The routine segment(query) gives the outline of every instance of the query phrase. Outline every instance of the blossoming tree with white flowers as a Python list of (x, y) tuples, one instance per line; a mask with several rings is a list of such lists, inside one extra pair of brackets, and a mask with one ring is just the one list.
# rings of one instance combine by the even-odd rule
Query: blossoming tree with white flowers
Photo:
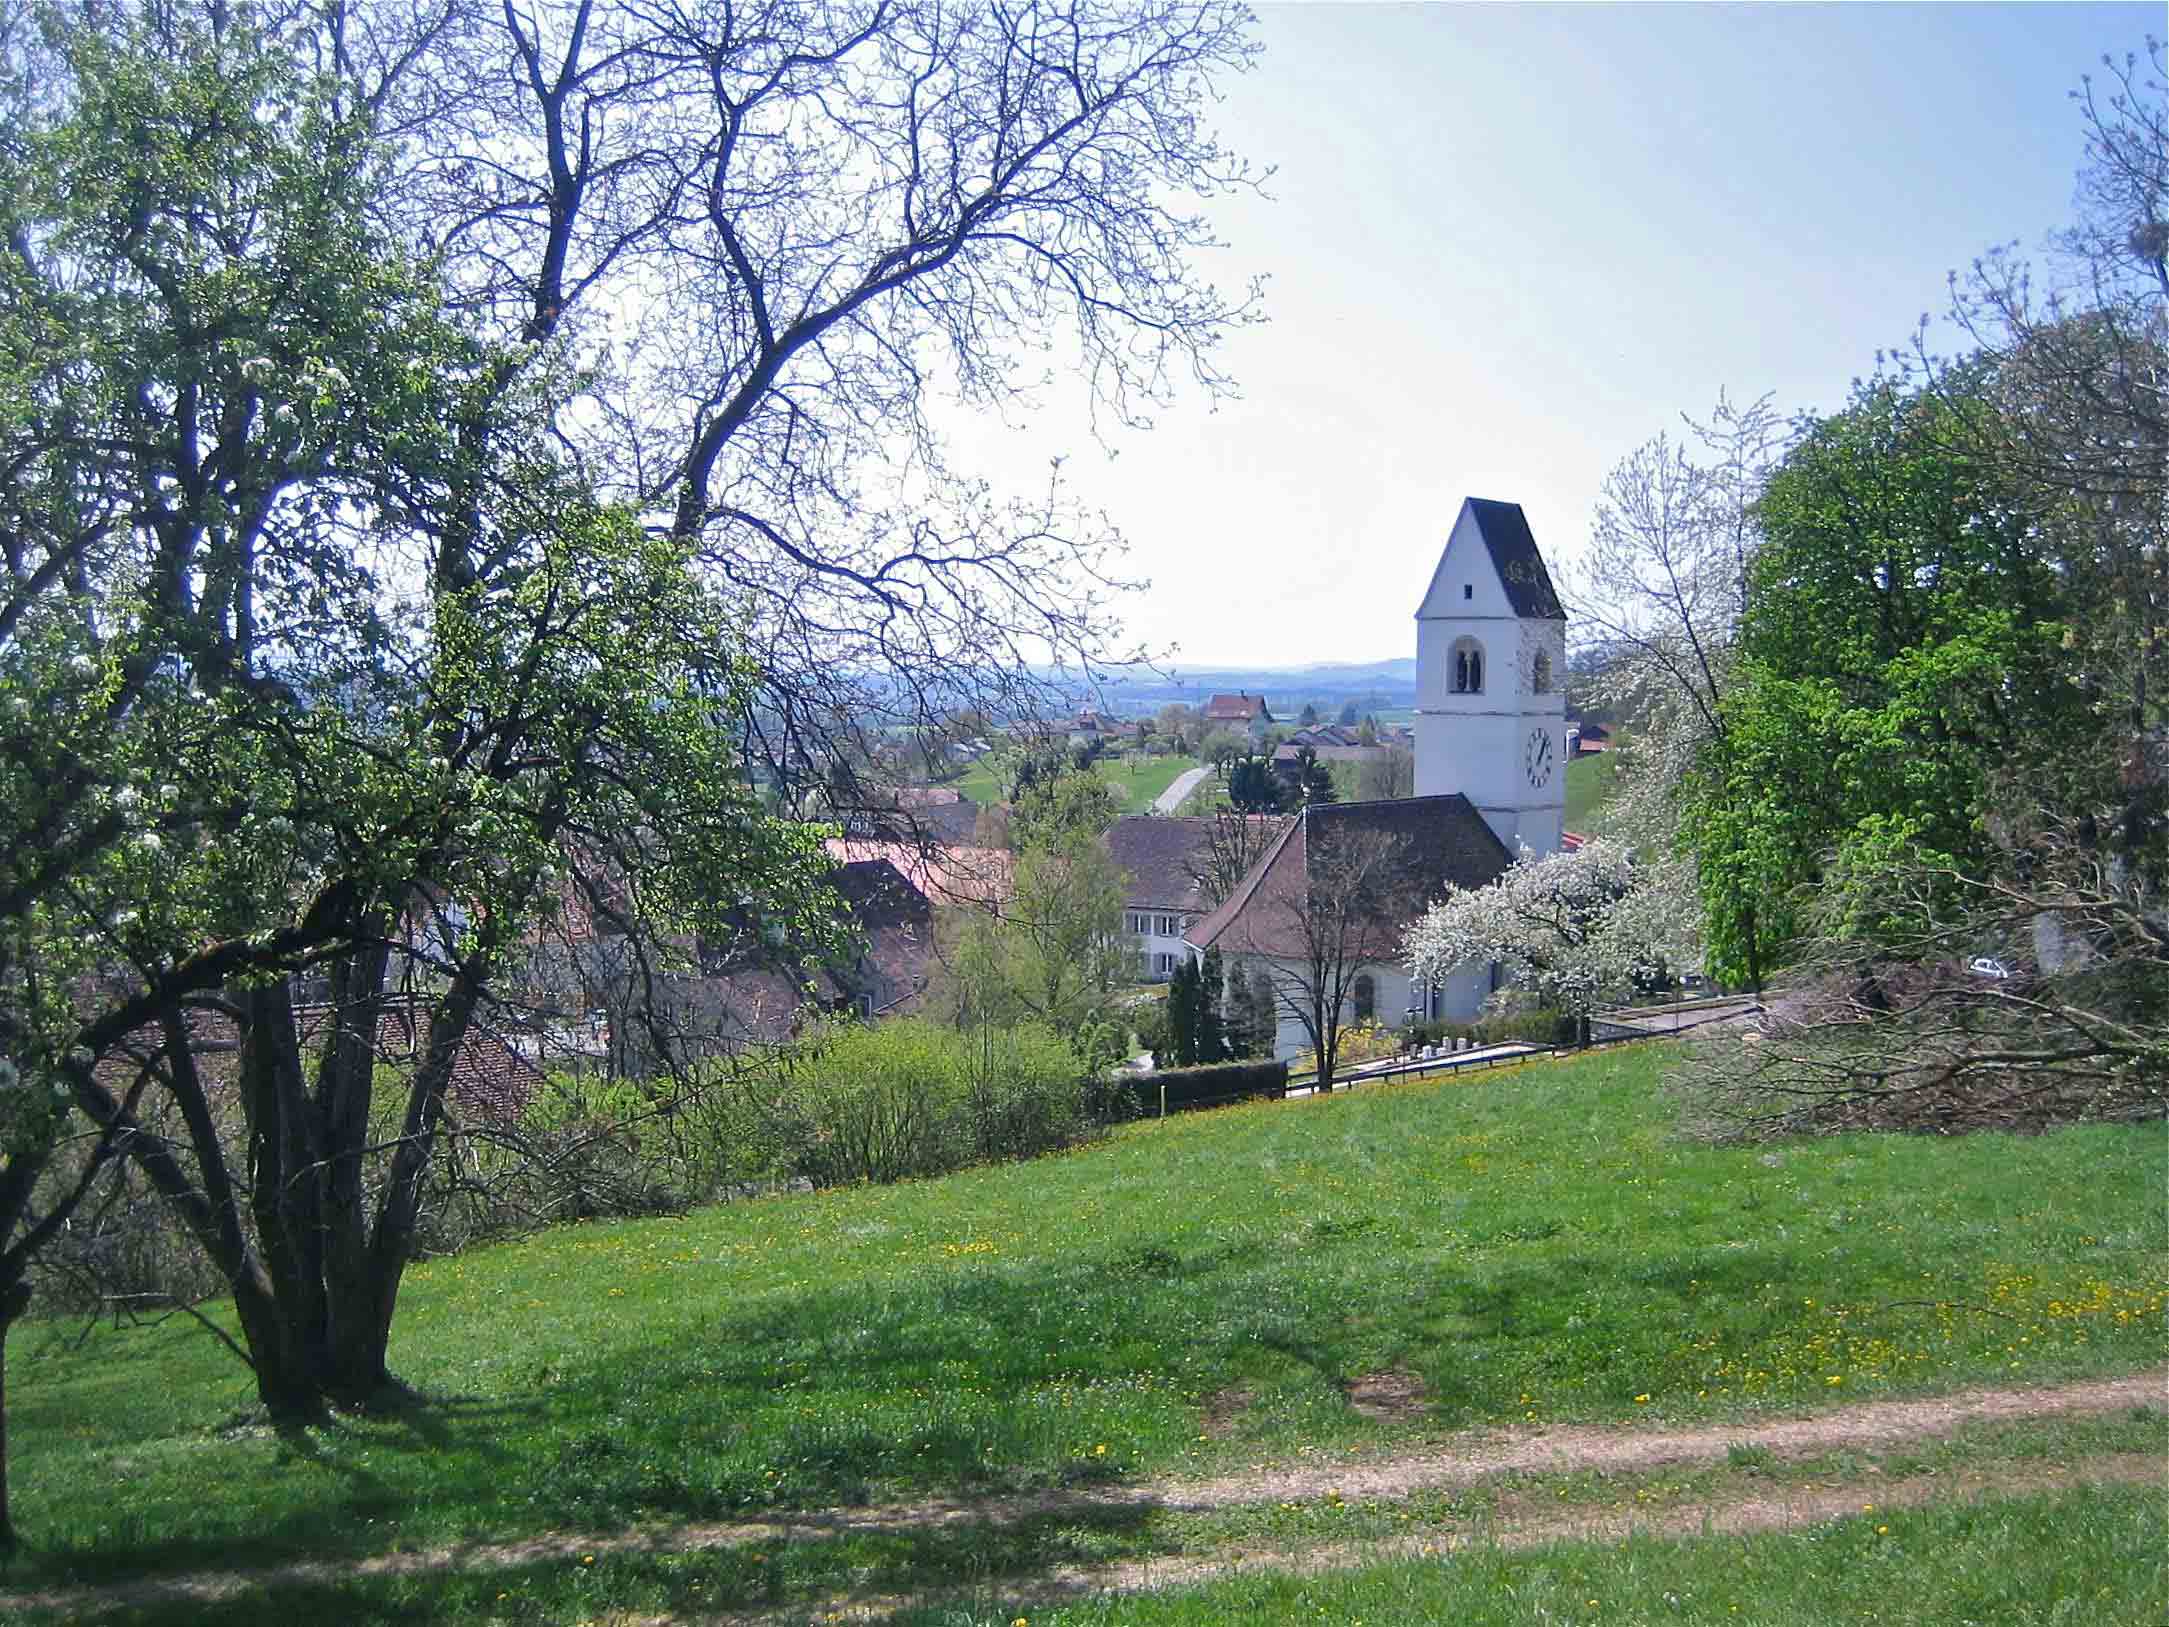
[(1497, 962), (1510, 977), (1510, 986), (1579, 1021), (1586, 1040), (1587, 1019), (1597, 1006), (1661, 977), (1687, 953), (1689, 924), (1676, 906), (1680, 894), (1616, 843), (1594, 838), (1578, 849), (1538, 856), (1527, 850), (1493, 882), (1478, 888), (1451, 887), (1405, 934), (1404, 955), (1416, 980), (1442, 983), (1461, 967)]

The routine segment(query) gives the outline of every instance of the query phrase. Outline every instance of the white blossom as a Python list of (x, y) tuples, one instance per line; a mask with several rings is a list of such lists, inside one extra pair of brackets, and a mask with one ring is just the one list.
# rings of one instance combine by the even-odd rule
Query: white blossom
[(1690, 913), (1681, 908), (1682, 893), (1662, 867), (1638, 867), (1624, 846), (1594, 838), (1577, 850), (1538, 857), (1527, 850), (1499, 878), (1481, 889), (1452, 888), (1405, 934), (1403, 950), (1414, 978), (1438, 984), (1464, 965), (1500, 962), (1519, 985), (1565, 1011), (1581, 1013), (1692, 956)]

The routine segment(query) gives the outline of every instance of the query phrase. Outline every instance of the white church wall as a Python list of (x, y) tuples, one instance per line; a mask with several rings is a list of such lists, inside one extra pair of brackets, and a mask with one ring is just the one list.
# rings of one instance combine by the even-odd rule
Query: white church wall
[[(1563, 621), (1516, 616), (1470, 508), (1463, 506), (1417, 614), (1418, 714), (1416, 719), (1415, 788), (1417, 795), (1465, 794), (1510, 851), (1556, 852), (1562, 844), (1566, 741), (1564, 715), (1565, 631)], [(1484, 651), (1481, 691), (1456, 690), (1456, 649), (1470, 639)]]
[[(1401, 966), (1366, 964), (1361, 970), (1374, 978), (1376, 993), (1374, 1014), (1381, 1027), (1398, 1032), (1407, 1026), (1410, 1007), (1422, 1012), (1428, 1007), (1437, 1019), (1465, 1024), (1479, 1016), (1490, 991), (1489, 967), (1464, 968), (1445, 983), (1432, 988), (1418, 988)], [(1282, 998), (1275, 1038), (1275, 1060), (1290, 1062), (1311, 1050), (1311, 1036), (1303, 1021), (1288, 1009), (1286, 1001), (1304, 1002), (1304, 981), (1295, 962), (1269, 959), (1265, 963)], [(1353, 1000), (1343, 1003), (1342, 1020), (1346, 1026), (1356, 1022)], [(1250, 965), (1253, 956), (1229, 956), (1230, 967), (1237, 961)]]

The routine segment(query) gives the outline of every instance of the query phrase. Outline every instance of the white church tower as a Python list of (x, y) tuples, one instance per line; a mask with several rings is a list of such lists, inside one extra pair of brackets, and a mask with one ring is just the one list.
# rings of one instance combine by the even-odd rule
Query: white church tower
[(1417, 695), (1415, 789), (1417, 796), (1462, 793), (1474, 804), (1511, 853), (1524, 845), (1540, 856), (1562, 847), (1565, 783), (1564, 666), (1566, 617), (1519, 504), (1469, 498), (1461, 509), (1417, 616)]

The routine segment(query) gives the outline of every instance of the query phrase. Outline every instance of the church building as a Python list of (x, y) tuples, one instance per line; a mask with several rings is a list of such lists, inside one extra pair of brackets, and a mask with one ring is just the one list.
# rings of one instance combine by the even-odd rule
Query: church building
[[(1414, 798), (1322, 805), (1297, 814), (1224, 902), (1184, 935), (1194, 955), (1217, 948), (1230, 978), (1263, 964), (1283, 997), (1276, 1053), (1285, 1060), (1309, 1048), (1312, 1036), (1293, 1012), (1329, 983), (1346, 1022), (1370, 1019), (1395, 1029), (1411, 1019), (1473, 1019), (1494, 987), (1490, 967), (1467, 967), (1442, 986), (1413, 986), (1399, 958), (1400, 935), (1449, 884), (1473, 888), (1494, 879), (1523, 847), (1540, 856), (1560, 850), (1564, 833), (1565, 755), (1564, 703), (1565, 614), (1519, 504), (1471, 498), (1464, 502), (1416, 613), (1417, 695)], [(1352, 911), (1338, 900), (1361, 897)]]

